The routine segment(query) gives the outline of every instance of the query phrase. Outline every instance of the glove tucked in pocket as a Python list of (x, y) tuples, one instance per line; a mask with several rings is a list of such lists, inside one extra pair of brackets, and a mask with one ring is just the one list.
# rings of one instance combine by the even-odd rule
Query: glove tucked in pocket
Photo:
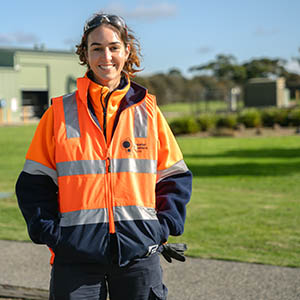
[(183, 243), (167, 243), (162, 245), (161, 246), (161, 253), (166, 260), (170, 263), (172, 262), (172, 258), (179, 261), (184, 262), (186, 259), (184, 255), (184, 253), (187, 249), (187, 245)]

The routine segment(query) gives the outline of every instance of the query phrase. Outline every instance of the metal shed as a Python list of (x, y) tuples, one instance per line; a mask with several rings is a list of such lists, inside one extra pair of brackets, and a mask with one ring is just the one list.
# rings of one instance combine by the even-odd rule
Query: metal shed
[(245, 107), (265, 107), (270, 106), (283, 107), (287, 107), (289, 104), (289, 91), (285, 87), (285, 79), (283, 78), (274, 79), (262, 78), (253, 78), (248, 81), (245, 88), (244, 101)]
[(0, 124), (5, 123), (20, 122), (34, 118), (40, 118), (48, 106), (52, 97), (59, 96), (70, 92), (74, 90), (76, 85), (76, 78), (84, 75), (86, 69), (80, 65), (77, 55), (73, 52), (63, 51), (52, 51), (40, 49), (22, 49), (0, 48)]

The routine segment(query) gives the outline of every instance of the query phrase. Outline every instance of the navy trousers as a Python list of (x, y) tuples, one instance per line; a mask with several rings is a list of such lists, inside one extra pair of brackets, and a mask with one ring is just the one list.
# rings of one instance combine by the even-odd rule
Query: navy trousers
[(106, 300), (109, 293), (109, 300), (153, 300), (158, 299), (163, 300), (167, 299), (167, 290), (162, 281), (162, 272), (158, 253), (152, 256), (134, 261), (125, 267), (119, 267), (113, 264), (108, 266), (93, 264), (86, 264), (54, 263), (52, 268), (50, 286), (50, 300)]

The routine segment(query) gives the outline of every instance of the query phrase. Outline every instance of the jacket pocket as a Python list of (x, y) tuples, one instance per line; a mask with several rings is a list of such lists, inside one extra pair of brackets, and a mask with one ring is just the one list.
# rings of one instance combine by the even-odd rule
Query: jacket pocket
[(38, 212), (32, 219), (28, 226), (29, 235), (33, 242), (40, 244), (45, 244), (51, 248), (55, 248), (60, 238), (60, 228), (58, 222), (58, 220), (52, 219), (43, 219), (39, 211)]
[(162, 283), (156, 286), (152, 287), (151, 288), (150, 296), (149, 300), (166, 300), (167, 298), (168, 291), (166, 286)]
[(108, 228), (108, 224), (104, 223), (98, 224), (90, 224), (71, 226), (66, 227), (62, 226), (60, 227), (61, 231), (61, 237), (58, 242), (57, 246), (53, 250), (57, 259), (62, 262), (68, 262), (97, 263), (106, 264), (108, 263), (109, 247), (108, 243), (109, 237)]
[(161, 225), (158, 220), (156, 221), (154, 221), (152, 227), (153, 225), (153, 230), (156, 232), (153, 234), (153, 238), (155, 242), (156, 240), (157, 245), (161, 245), (162, 244), (162, 240), (164, 235), (163, 229)]

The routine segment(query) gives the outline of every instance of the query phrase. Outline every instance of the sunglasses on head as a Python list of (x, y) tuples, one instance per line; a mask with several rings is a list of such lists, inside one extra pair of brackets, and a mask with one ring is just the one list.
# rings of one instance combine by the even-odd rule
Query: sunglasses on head
[(87, 22), (84, 27), (84, 32), (86, 32), (99, 26), (103, 23), (107, 24), (111, 24), (120, 28), (122, 28), (126, 29), (126, 25), (124, 20), (120, 17), (116, 15), (102, 14), (97, 16), (90, 21)]

